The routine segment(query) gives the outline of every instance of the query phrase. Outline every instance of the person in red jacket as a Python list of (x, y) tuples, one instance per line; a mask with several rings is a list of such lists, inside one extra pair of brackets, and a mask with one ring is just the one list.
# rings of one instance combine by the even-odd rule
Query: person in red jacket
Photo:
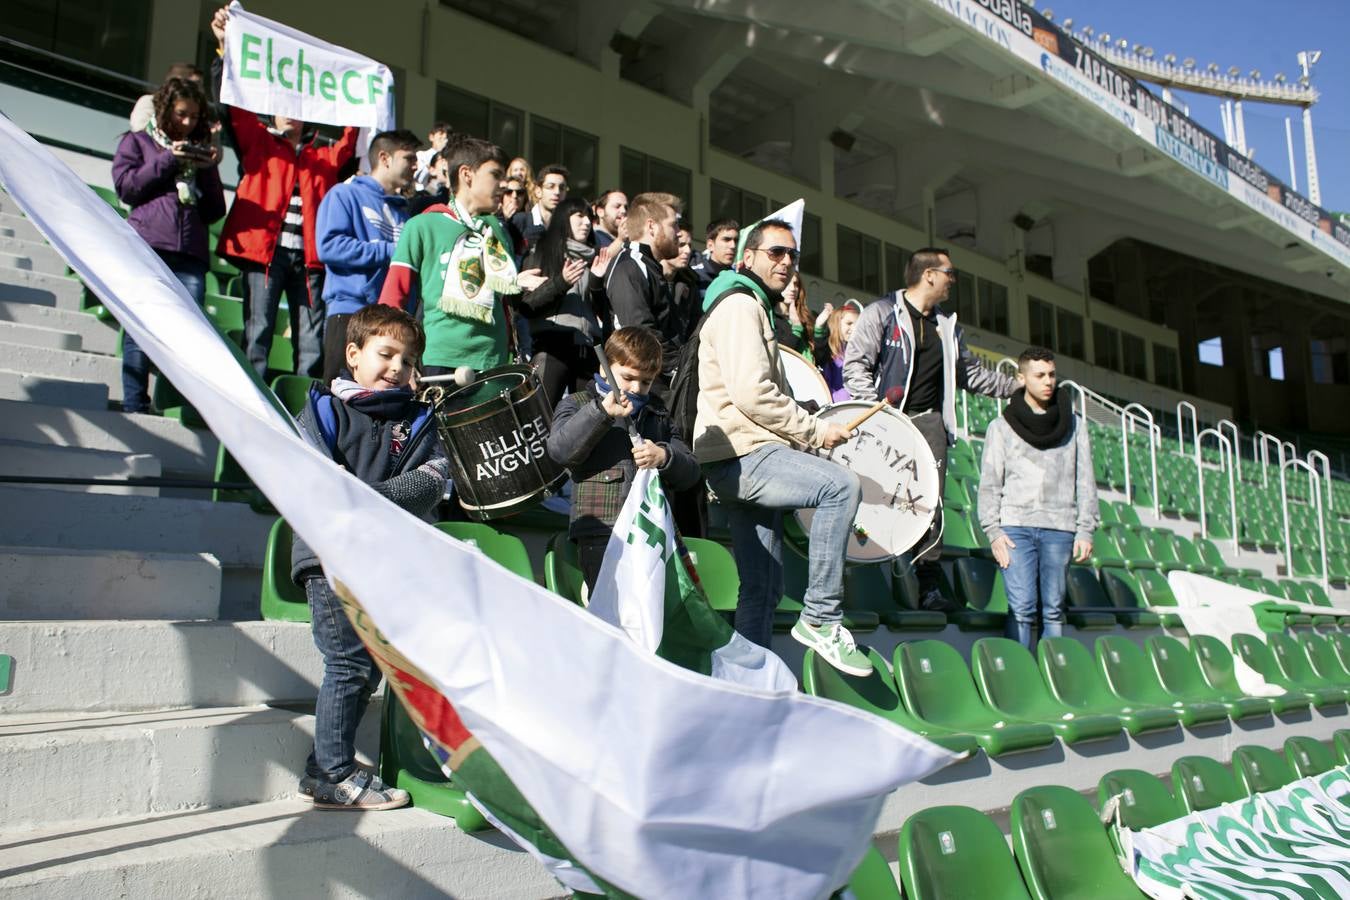
[[(315, 240), (315, 221), (320, 203), (355, 150), (359, 129), (348, 126), (336, 143), (324, 147), (305, 137), (305, 122), (275, 115), (271, 129), (249, 111), (222, 105), (222, 113), (227, 113), (242, 171), (234, 202), (221, 232), (216, 252), (240, 268), (243, 274), (246, 356), (260, 377), (265, 377), (281, 294), (287, 297), (295, 354), (295, 373), (315, 377), (321, 375), (325, 313), (322, 298), (323, 265), (319, 260)], [(213, 18), (212, 28), (222, 49), (227, 13), (222, 7)], [(217, 103), (220, 95), (221, 65), (219, 55), (212, 67), (213, 83)]]

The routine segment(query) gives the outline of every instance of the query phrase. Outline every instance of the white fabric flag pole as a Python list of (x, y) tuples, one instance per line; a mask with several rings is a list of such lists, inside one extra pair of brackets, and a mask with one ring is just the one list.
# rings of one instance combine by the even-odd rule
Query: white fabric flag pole
[(427, 675), (550, 828), (588, 871), (626, 891), (645, 897), (710, 896), (820, 897), (844, 883), (865, 852), (885, 794), (952, 761), (954, 756), (879, 717), (799, 694), (761, 691), (697, 675), (652, 656), (618, 630), (401, 511), (304, 442), (258, 390), (204, 316), (153, 251), (67, 168), (8, 119), (0, 116), (0, 183), (202, 416), (263, 492), (325, 562), (329, 576), (345, 583), (389, 642)]
[(741, 227), (735, 258), (737, 264), (742, 259), (746, 242), (752, 229), (765, 220), (776, 219), (787, 222), (790, 227), (797, 247), (802, 248), (803, 236), (802, 231), (805, 203), (804, 197), (799, 199), (767, 215), (762, 219)]
[(245, 10), (237, 0), (230, 5), (225, 32), (221, 102), (262, 114), (279, 115), (314, 123), (368, 128), (378, 132), (394, 128), (394, 78), (388, 67), (377, 61)]

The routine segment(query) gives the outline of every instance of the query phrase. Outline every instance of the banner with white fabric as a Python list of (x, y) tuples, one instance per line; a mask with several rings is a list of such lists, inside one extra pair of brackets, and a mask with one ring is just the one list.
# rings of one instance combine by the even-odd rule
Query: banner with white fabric
[(284, 517), (324, 561), (329, 577), (342, 585), (381, 639), (427, 678), (428, 692), (443, 699), (575, 859), (601, 880), (643, 897), (730, 896), (821, 897), (845, 883), (868, 847), (884, 797), (899, 785), (924, 777), (954, 758), (880, 717), (788, 690), (764, 690), (695, 674), (652, 654), (621, 631), (400, 510), (299, 437), (157, 255), (81, 179), (8, 119), (0, 116), (0, 184), (192, 405)]
[[(1254, 608), (1256, 604), (1273, 602), (1279, 599), (1205, 576), (1179, 571), (1168, 573), (1168, 580), (1177, 602), (1177, 608), (1154, 608), (1161, 611), (1176, 612), (1181, 618), (1188, 635), (1210, 635), (1221, 641), (1225, 647), (1231, 647), (1234, 634), (1249, 634), (1265, 642), (1267, 636), (1260, 625)], [(1261, 675), (1245, 663), (1239, 654), (1234, 654), (1235, 676), (1244, 693), (1250, 696), (1270, 697), (1284, 695), (1284, 690), (1267, 682)]]
[(394, 128), (394, 78), (389, 68), (378, 61), (245, 10), (237, 0), (230, 4), (225, 33), (221, 102), (261, 114), (278, 115), (313, 123), (369, 128), (376, 132)]

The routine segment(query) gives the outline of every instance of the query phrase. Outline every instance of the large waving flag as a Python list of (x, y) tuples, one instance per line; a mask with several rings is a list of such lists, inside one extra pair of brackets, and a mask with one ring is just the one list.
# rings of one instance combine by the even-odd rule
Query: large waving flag
[(761, 689), (701, 676), (654, 655), (617, 629), (403, 512), (303, 441), (254, 381), (157, 255), (71, 171), (9, 120), (0, 115), (0, 183), (194, 407), (271, 501), (325, 562), (327, 574), (349, 597), (349, 613), (390, 660), (395, 652), (418, 683), (394, 674), (394, 689), (406, 698), (416, 689), (438, 719), (418, 723), (460, 741), (449, 745), (470, 763), (481, 746), (564, 854), (615, 890), (645, 897), (735, 896), (822, 897), (845, 883), (867, 848), (885, 794), (954, 759), (918, 736), (874, 716), (797, 693)]

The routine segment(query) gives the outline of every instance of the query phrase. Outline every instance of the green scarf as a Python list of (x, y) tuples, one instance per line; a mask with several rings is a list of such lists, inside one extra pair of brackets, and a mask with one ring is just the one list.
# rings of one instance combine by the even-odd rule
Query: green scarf
[(497, 294), (517, 294), (522, 290), (517, 283), (517, 271), (508, 249), (510, 245), (496, 216), (469, 216), (459, 206), (455, 199), (451, 198), (449, 219), (453, 233), (453, 245), (451, 251), (441, 254), (439, 263), (445, 266), (442, 294), (438, 302), (438, 308), (449, 316), (493, 324)]
[(773, 303), (765, 289), (759, 282), (732, 268), (727, 268), (715, 277), (705, 293), (703, 311), (706, 313), (716, 299), (732, 289), (743, 290), (757, 297), (765, 308), (771, 327), (775, 324), (775, 317)]
[[(176, 190), (180, 204), (187, 206), (196, 205), (200, 192), (196, 183), (197, 169), (192, 161), (184, 159), (177, 162)], [(144, 130), (160, 147), (172, 151), (172, 142), (160, 128), (152, 115)]]

